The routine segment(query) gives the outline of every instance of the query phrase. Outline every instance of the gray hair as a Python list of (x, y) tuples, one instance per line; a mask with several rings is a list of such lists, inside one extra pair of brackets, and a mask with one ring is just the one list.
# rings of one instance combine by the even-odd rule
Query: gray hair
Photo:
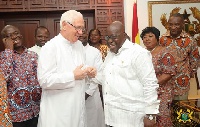
[(11, 28), (15, 28), (19, 30), (18, 28), (12, 25), (8, 25), (4, 26), (4, 27), (1, 32), (2, 39), (3, 37), (4, 39), (7, 35), (7, 30)]
[(71, 23), (72, 23), (76, 20), (75, 19), (79, 18), (83, 18), (83, 15), (79, 12), (75, 10), (68, 10), (70, 11), (66, 11), (66, 12), (62, 14), (60, 21), (60, 31), (62, 28), (62, 23), (65, 21)]

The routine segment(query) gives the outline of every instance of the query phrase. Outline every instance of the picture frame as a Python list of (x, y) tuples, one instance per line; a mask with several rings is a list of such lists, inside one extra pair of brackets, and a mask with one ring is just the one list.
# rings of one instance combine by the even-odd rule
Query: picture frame
[[(183, 14), (185, 9), (186, 11), (187, 12), (185, 13), (190, 14), (189, 17), (190, 21), (196, 21), (198, 20), (194, 18), (190, 9), (188, 8), (193, 7), (195, 7), (200, 10), (200, 0), (177, 0), (179, 1), (172, 0), (174, 1), (170, 0), (172, 1), (148, 1), (148, 10), (149, 26), (154, 26), (158, 28), (161, 32), (161, 35), (165, 33), (166, 32), (166, 28), (162, 25), (160, 18), (161, 18), (161, 15), (166, 14), (167, 21), (168, 19), (172, 10), (176, 8), (180, 8), (179, 13)], [(191, 26), (190, 24), (189, 26)]]

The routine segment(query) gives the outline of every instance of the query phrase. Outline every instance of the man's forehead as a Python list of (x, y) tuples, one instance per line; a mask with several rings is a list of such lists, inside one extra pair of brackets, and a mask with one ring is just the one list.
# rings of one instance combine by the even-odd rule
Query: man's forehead
[(6, 28), (7, 33), (19, 32), (19, 30), (15, 27), (10, 27)]
[(77, 24), (84, 25), (84, 20), (82, 18), (78, 18), (74, 20), (74, 24)]

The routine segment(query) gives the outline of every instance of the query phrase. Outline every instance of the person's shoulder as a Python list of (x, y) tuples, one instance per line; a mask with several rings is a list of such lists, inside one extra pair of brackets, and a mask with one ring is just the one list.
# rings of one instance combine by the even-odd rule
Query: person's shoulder
[(150, 50), (149, 52), (146, 48), (145, 48), (140, 45), (135, 43), (132, 47), (131, 51), (132, 50), (131, 54), (132, 52), (132, 56), (138, 57), (136, 56), (143, 58), (141, 57), (147, 56), (151, 56)]
[(54, 37), (53, 38), (46, 42), (44, 46), (42, 46), (41, 50), (47, 48), (56, 48), (56, 45), (59, 45), (59, 41), (60, 43), (58, 36), (58, 35)]
[(28, 55), (32, 58), (38, 58), (38, 54), (37, 53), (33, 51), (27, 50), (27, 55)]
[(192, 38), (192, 36), (188, 33), (186, 31), (182, 31), (180, 35), (182, 38)]
[(28, 49), (29, 51), (33, 51), (38, 47), (35, 45), (29, 48)]
[(36, 45), (33, 46), (29, 48), (28, 49), (28, 50), (32, 49), (36, 47)]
[(88, 45), (88, 49), (94, 52), (100, 52), (98, 49), (92, 46)]
[(81, 50), (85, 50), (85, 48), (80, 40), (78, 40), (74, 43), (73, 44), (76, 48), (77, 49), (81, 51)]
[(136, 43), (134, 43), (130, 41), (128, 41), (126, 40), (123, 46), (124, 51), (128, 53), (125, 54), (128, 54), (132, 56), (139, 56), (139, 55), (148, 53), (148, 50), (147, 50), (143, 47), (140, 45)]
[(132, 43), (134, 44), (129, 48), (131, 48), (135, 51), (140, 52), (145, 52), (149, 50), (147, 50), (143, 47), (140, 45), (136, 43)]
[(35, 52), (28, 49), (26, 49), (25, 52), (27, 52), (29, 54), (34, 55), (38, 53), (35, 53)]

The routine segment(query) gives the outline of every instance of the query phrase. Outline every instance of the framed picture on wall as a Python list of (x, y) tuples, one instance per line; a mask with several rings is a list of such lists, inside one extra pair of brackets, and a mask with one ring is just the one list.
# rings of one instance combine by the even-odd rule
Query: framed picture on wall
[[(195, 13), (200, 11), (200, 0), (182, 0), (180, 1), (148, 1), (148, 12), (149, 22), (149, 26), (154, 26), (158, 28), (161, 32), (161, 34), (164, 34), (166, 31), (167, 30), (165, 25), (168, 19), (169, 19), (170, 13), (174, 13), (177, 12), (183, 15), (186, 21), (187, 19), (189, 23), (185, 26), (186, 31), (190, 32), (192, 34), (199, 34), (197, 33), (192, 33), (195, 28), (195, 27), (198, 23), (200, 27), (200, 14), (196, 15), (198, 14)], [(194, 17), (198, 17), (199, 18), (194, 18)], [(200, 33), (200, 30), (197, 31)]]

